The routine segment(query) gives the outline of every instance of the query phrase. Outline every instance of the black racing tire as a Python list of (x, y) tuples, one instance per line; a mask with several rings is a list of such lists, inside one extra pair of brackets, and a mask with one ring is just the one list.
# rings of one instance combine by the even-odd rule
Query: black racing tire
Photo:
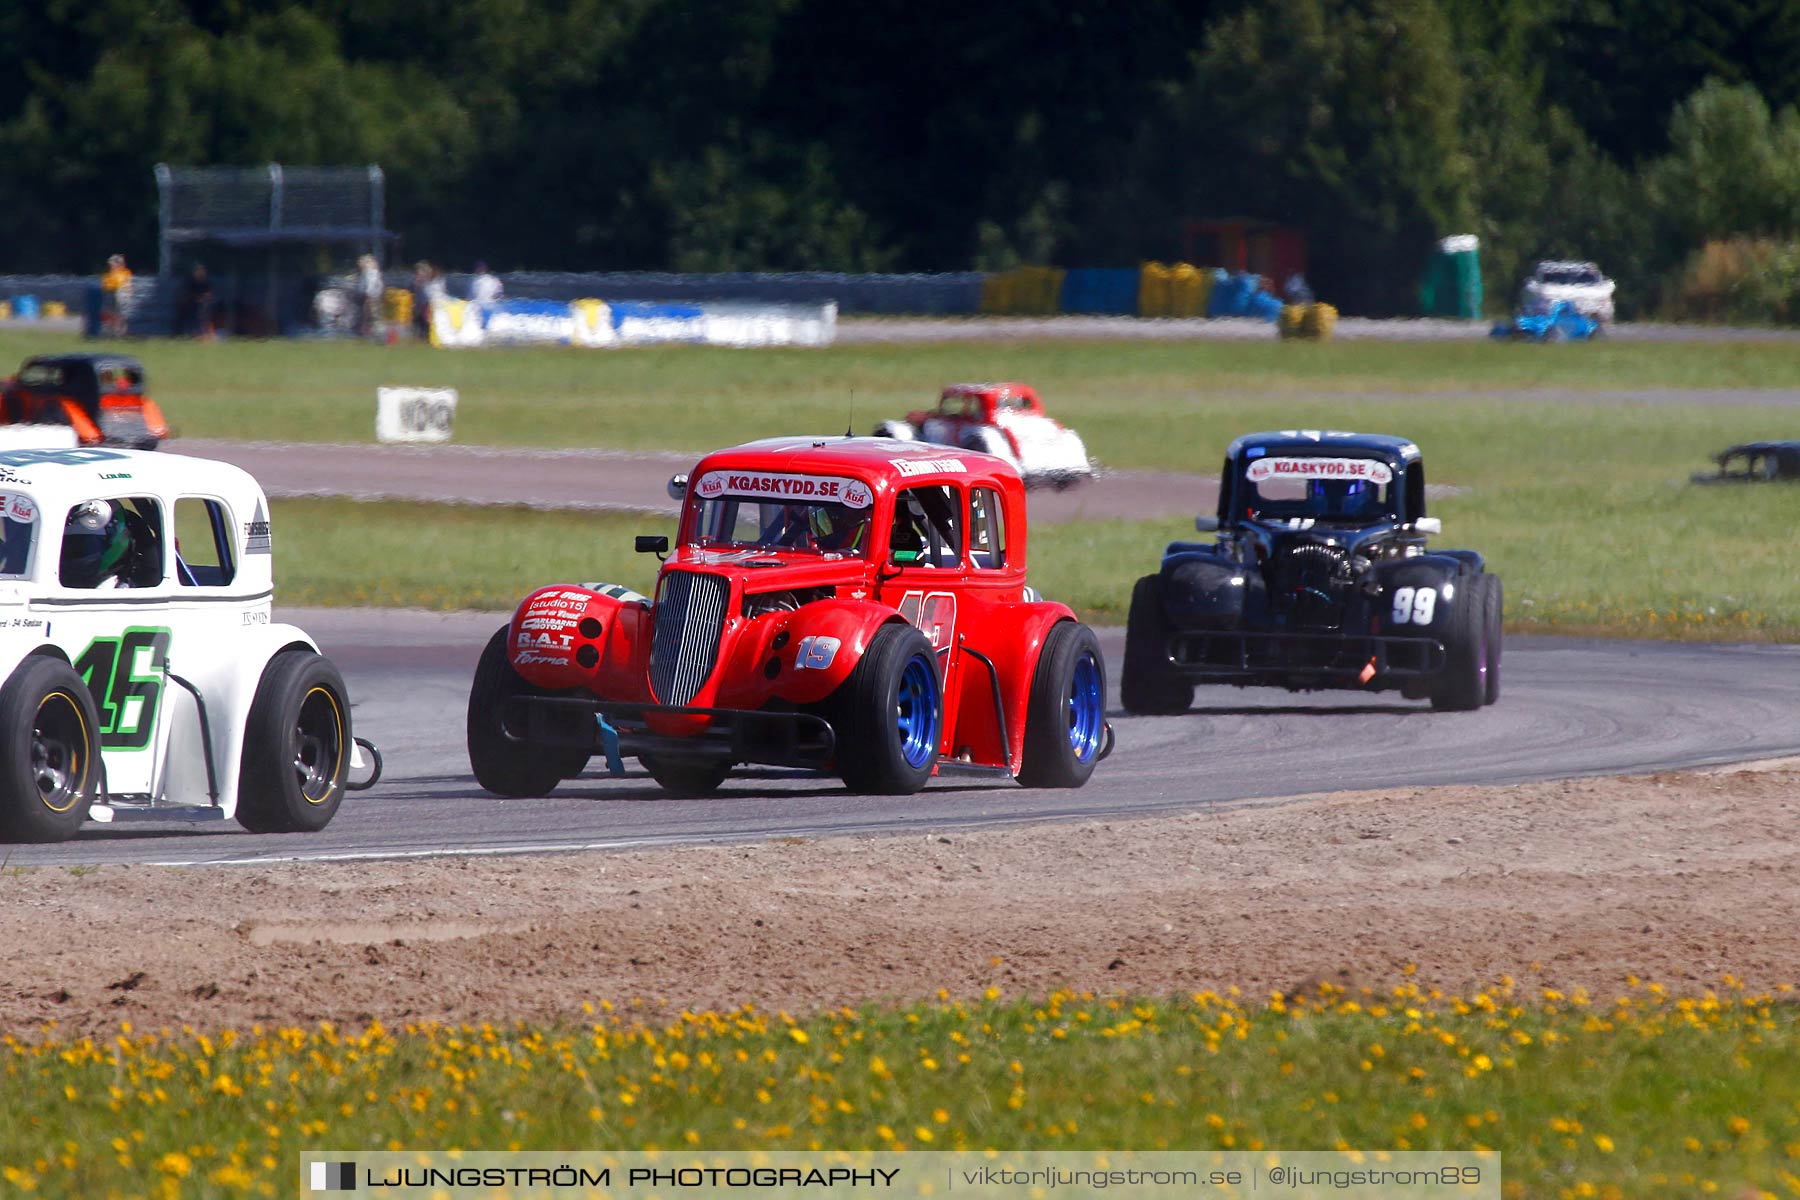
[(1053, 626), (1040, 651), (1028, 699), (1023, 758), (1017, 780), (1024, 786), (1038, 788), (1075, 788), (1087, 783), (1100, 757), (1105, 739), (1105, 663), (1097, 638), (1090, 627), (1066, 620)]
[(311, 651), (289, 650), (276, 654), (265, 667), (247, 717), (240, 766), (236, 820), (249, 831), (261, 833), (318, 831), (329, 823), (340, 806), (353, 743), (349, 700), (339, 672), (329, 660)]
[(1174, 672), (1168, 663), (1166, 647), (1170, 629), (1161, 604), (1159, 574), (1140, 578), (1134, 586), (1128, 616), (1125, 652), (1121, 675), (1121, 702), (1127, 712), (1139, 715), (1171, 715), (1185, 712), (1192, 704), (1195, 687)]
[(508, 738), (500, 727), (504, 704), (515, 695), (540, 693), (514, 670), (507, 655), (510, 625), (499, 628), (483, 649), (471, 687), (466, 722), (466, 741), (472, 771), (478, 783), (487, 791), (508, 798), (533, 798), (548, 795), (562, 780), (579, 775), (592, 754), (580, 747), (538, 746)]
[(80, 829), (97, 794), (101, 773), (101, 726), (94, 701), (81, 677), (63, 660), (45, 655), (25, 657), (0, 690), (0, 841), (36, 843), (66, 841)]
[(715, 794), (731, 771), (732, 764), (714, 760), (668, 759), (642, 754), (638, 760), (662, 788), (674, 798), (701, 798)]
[(943, 734), (942, 684), (935, 653), (928, 639), (912, 625), (891, 623), (878, 629), (857, 665), (829, 701), (837, 749), (837, 771), (851, 791), (867, 794), (906, 795), (921, 791), (935, 770)]
[(1498, 700), (1501, 688), (1501, 663), (1503, 644), (1504, 589), (1501, 578), (1496, 575), (1484, 573), (1476, 577), (1487, 589), (1486, 603), (1487, 631), (1486, 643), (1487, 661), (1485, 703), (1491, 705)]
[(1439, 711), (1472, 711), (1486, 703), (1486, 641), (1488, 588), (1478, 583), (1480, 575), (1462, 575), (1452, 581), (1455, 590), (1448, 620), (1441, 636), (1446, 655), (1444, 668), (1431, 678), (1430, 702), (1433, 709)]

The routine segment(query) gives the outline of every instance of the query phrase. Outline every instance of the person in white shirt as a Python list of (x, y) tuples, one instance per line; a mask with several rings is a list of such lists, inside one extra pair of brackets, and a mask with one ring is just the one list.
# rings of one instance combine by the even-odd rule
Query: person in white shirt
[(470, 302), (482, 308), (492, 307), (503, 298), (503, 286), (500, 280), (489, 271), (486, 262), (478, 262), (475, 267), (475, 273), (470, 285)]
[(358, 334), (365, 337), (373, 335), (385, 289), (385, 281), (377, 260), (370, 254), (363, 254), (358, 261), (357, 289), (359, 304)]

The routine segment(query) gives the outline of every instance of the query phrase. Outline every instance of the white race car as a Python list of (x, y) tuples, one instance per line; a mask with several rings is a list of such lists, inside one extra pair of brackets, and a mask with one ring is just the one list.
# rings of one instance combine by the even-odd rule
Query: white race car
[[(256, 832), (319, 830), (333, 818), (347, 789), (372, 785), (381, 765), (372, 743), (353, 738), (348, 694), (337, 670), (302, 630), (272, 621), (272, 546), (266, 499), (252, 476), (229, 464), (174, 455), (105, 448), (0, 450), (0, 785), (0, 841), (41, 842), (68, 839), (88, 819), (235, 820)], [(372, 777), (352, 784), (349, 772), (371, 767)]]
[(1605, 277), (1595, 263), (1547, 260), (1539, 262), (1533, 276), (1523, 287), (1520, 307), (1527, 313), (1550, 312), (1557, 301), (1567, 301), (1577, 312), (1603, 323), (1610, 323), (1614, 318), (1615, 281)]
[(988, 384), (953, 384), (944, 389), (936, 409), (911, 412), (905, 420), (886, 420), (875, 426), (874, 435), (935, 443), (996, 455), (1014, 466), (1029, 486), (1046, 483), (1062, 488), (1094, 474), (1081, 437), (1046, 414), (1035, 389), (1020, 383)]

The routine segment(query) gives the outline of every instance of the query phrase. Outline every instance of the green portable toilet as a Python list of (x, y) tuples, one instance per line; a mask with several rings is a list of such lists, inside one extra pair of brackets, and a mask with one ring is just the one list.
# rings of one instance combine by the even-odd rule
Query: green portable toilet
[(1422, 315), (1473, 320), (1481, 318), (1483, 297), (1479, 257), (1479, 238), (1471, 233), (1443, 238), (1428, 261), (1420, 289)]

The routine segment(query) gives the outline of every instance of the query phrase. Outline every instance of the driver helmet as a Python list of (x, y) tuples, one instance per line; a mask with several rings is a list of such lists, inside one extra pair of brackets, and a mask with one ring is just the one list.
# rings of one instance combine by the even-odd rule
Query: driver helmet
[(822, 505), (812, 505), (809, 510), (810, 528), (815, 542), (819, 548), (826, 550), (843, 550), (856, 548), (867, 519), (855, 515), (834, 511), (836, 506)]
[(1334, 480), (1315, 480), (1311, 482), (1311, 499), (1323, 516), (1359, 516), (1369, 512), (1375, 502), (1375, 486), (1366, 480), (1355, 479), (1346, 481)]
[(107, 501), (95, 500), (76, 505), (71, 511), (65, 525), (60, 566), (60, 579), (65, 586), (80, 588), (96, 588), (110, 575), (116, 575), (122, 570), (131, 548), (131, 537), (119, 507)]

